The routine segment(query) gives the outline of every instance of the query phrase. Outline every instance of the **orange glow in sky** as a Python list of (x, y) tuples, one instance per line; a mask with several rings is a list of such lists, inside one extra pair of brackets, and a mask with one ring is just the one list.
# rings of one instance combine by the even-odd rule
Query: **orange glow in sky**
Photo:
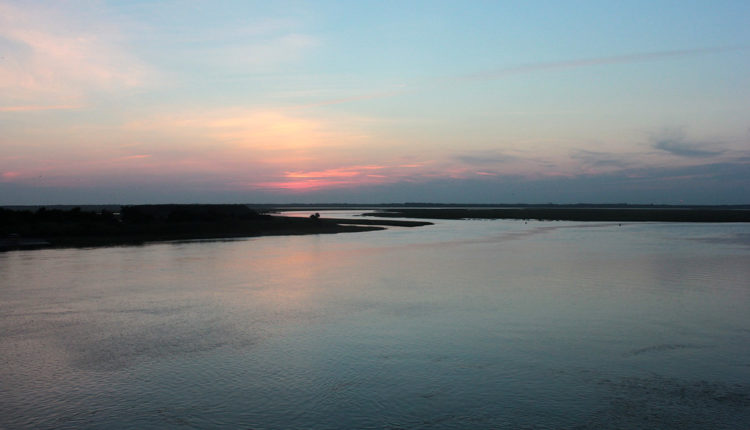
[[(311, 202), (356, 199), (501, 202), (521, 196), (529, 202), (570, 201), (745, 203), (750, 185), (750, 28), (746, 23), (750, 2), (661, 3), (648, 5), (649, 20), (627, 19), (645, 14), (640, 2), (578, 5), (520, 3), (511, 8), (501, 2), (440, 3), (416, 1), (405, 9), (396, 3), (331, 1), (297, 4), (228, 2), (200, 3), (187, 7), (161, 2), (39, 2), (0, 0), (0, 204), (16, 204), (144, 202), (285, 201), (274, 192), (293, 192)], [(661, 195), (643, 183), (677, 177)]]

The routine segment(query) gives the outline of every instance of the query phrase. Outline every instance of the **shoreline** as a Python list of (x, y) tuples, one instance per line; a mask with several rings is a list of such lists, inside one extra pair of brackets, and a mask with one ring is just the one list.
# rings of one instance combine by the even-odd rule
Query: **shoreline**
[(198, 221), (180, 222), (153, 221), (139, 224), (113, 223), (101, 224), (81, 223), (51, 224), (20, 229), (23, 233), (3, 234), (0, 239), (0, 252), (19, 250), (28, 250), (70, 248), (83, 248), (117, 246), (136, 246), (150, 243), (176, 241), (236, 239), (269, 236), (352, 233), (383, 230), (389, 227), (415, 227), (433, 224), (429, 222), (393, 220), (355, 220), (328, 218), (317, 219), (266, 215), (253, 219), (237, 219), (202, 222)]
[(431, 219), (504, 219), (527, 220), (603, 222), (689, 222), (712, 223), (750, 222), (750, 210), (746, 209), (684, 208), (614, 208), (606, 207), (602, 208), (590, 207), (585, 208), (577, 207), (521, 207), (517, 208), (392, 208), (362, 214), (368, 216)]
[(135, 246), (148, 243), (174, 241), (236, 239), (269, 236), (350, 233), (382, 230), (388, 227), (416, 227), (433, 224), (428, 221), (395, 220), (386, 218), (448, 219), (497, 219), (592, 222), (653, 222), (742, 223), (750, 222), (750, 209), (743, 207), (734, 208), (718, 207), (673, 207), (563, 206), (558, 205), (509, 207), (395, 207), (363, 209), (362, 216), (373, 216), (381, 219), (349, 219), (306, 217), (290, 217), (260, 213), (243, 205), (142, 205), (123, 207), (121, 213), (105, 211), (97, 212), (82, 211), (79, 207), (68, 210), (52, 209), (39, 209), (35, 212), (22, 210), (0, 209), (0, 251), (119, 246)]

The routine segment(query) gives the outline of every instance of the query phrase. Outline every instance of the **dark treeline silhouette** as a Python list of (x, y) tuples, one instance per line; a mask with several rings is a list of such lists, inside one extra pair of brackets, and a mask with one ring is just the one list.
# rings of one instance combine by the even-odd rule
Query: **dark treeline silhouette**
[(69, 210), (55, 209), (49, 209), (42, 207), (34, 211), (28, 210), (13, 210), (0, 208), (0, 226), (7, 226), (11, 224), (26, 223), (59, 223), (74, 222), (78, 223), (83, 222), (111, 222), (116, 221), (113, 212), (104, 210), (98, 212), (88, 211), (83, 211), (79, 206)]
[(146, 205), (124, 206), (121, 210), (122, 220), (126, 222), (151, 222), (155, 221), (180, 222), (215, 222), (237, 220), (247, 220), (270, 219), (270, 215), (263, 215), (245, 205), (239, 204), (163, 204), (161, 205)]
[(143, 205), (123, 206), (118, 213), (106, 210), (86, 211), (76, 207), (68, 210), (40, 208), (36, 210), (14, 210), (0, 208), (0, 250), (27, 248), (84, 246), (101, 246), (127, 244), (137, 244), (150, 241), (204, 239), (215, 239), (269, 235), (312, 234), (365, 231), (382, 229), (384, 225), (418, 226), (426, 223), (397, 221), (379, 222), (353, 222), (349, 220), (273, 216), (264, 214), (240, 204), (232, 205), (173, 204), (169, 205)]
[(105, 225), (117, 226), (156, 223), (205, 223), (228, 222), (235, 220), (247, 220), (270, 219), (270, 215), (263, 215), (243, 205), (174, 205), (146, 205), (126, 206), (122, 207), (119, 213), (107, 210), (93, 211), (83, 211), (79, 206), (69, 210), (40, 208), (34, 211), (26, 210), (13, 210), (0, 208), (0, 232), (7, 234), (12, 233), (18, 234), (19, 229), (28, 232), (43, 232), (47, 234), (64, 233), (68, 231), (71, 226), (76, 226), (94, 234)]

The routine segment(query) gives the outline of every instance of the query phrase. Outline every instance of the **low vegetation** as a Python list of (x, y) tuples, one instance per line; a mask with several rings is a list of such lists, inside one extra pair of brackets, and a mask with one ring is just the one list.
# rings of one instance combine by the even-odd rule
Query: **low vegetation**
[(397, 221), (391, 222), (364, 222), (357, 222), (318, 218), (297, 218), (267, 215), (239, 204), (235, 205), (142, 205), (122, 207), (119, 212), (105, 210), (87, 211), (75, 208), (69, 210), (40, 208), (34, 211), (22, 210), (0, 209), (0, 250), (32, 248), (123, 245), (157, 241), (203, 239), (213, 239), (273, 235), (315, 234), (366, 231), (383, 229), (383, 225), (416, 226), (426, 223)]

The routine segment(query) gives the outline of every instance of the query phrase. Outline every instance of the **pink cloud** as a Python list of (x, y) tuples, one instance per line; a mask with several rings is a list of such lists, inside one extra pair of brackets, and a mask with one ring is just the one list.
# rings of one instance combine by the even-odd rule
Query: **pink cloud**
[(316, 179), (306, 179), (308, 180), (294, 181), (265, 182), (254, 184), (255, 188), (292, 191), (301, 191), (320, 190), (318, 189), (337, 187), (347, 185), (351, 185), (351, 183), (347, 181), (336, 181)]
[(120, 41), (122, 37), (114, 22), (106, 26), (100, 25), (101, 20), (106, 18), (95, 8), (78, 11), (66, 10), (65, 5), (57, 3), (31, 3), (17, 6), (9, 3), (0, 3), (0, 37), (11, 42), (4, 54), (3, 67), (0, 67), (0, 89), (4, 94), (4, 101), (14, 103), (0, 111), (11, 112), (58, 109), (72, 109), (84, 103), (93, 92), (110, 92), (142, 86), (148, 73), (148, 67), (125, 49)]
[(342, 177), (354, 177), (362, 175), (363, 171), (383, 169), (385, 166), (375, 166), (371, 165), (369, 166), (355, 166), (331, 169), (320, 171), (313, 171), (305, 172), (301, 171), (291, 172), (287, 172), (284, 176), (291, 178), (319, 178)]
[(286, 177), (293, 178), (316, 178), (339, 177), (351, 177), (358, 176), (360, 172), (350, 171), (338, 171), (334, 169), (334, 170), (323, 171), (319, 172), (289, 172), (285, 174)]
[(8, 180), (20, 177), (22, 175), (21, 172), (13, 171), (6, 171), (8, 172), (4, 172), (0, 175), (4, 180)]
[(140, 159), (149, 158), (153, 156), (150, 154), (139, 154), (137, 155), (133, 155), (122, 157), (123, 160), (129, 160)]
[(304, 192), (329, 188), (352, 187), (382, 183), (390, 178), (396, 178), (393, 176), (369, 173), (380, 170), (387, 170), (387, 166), (377, 165), (356, 165), (313, 171), (294, 171), (282, 173), (285, 180), (273, 181), (265, 181), (252, 184), (252, 188), (271, 189)]

